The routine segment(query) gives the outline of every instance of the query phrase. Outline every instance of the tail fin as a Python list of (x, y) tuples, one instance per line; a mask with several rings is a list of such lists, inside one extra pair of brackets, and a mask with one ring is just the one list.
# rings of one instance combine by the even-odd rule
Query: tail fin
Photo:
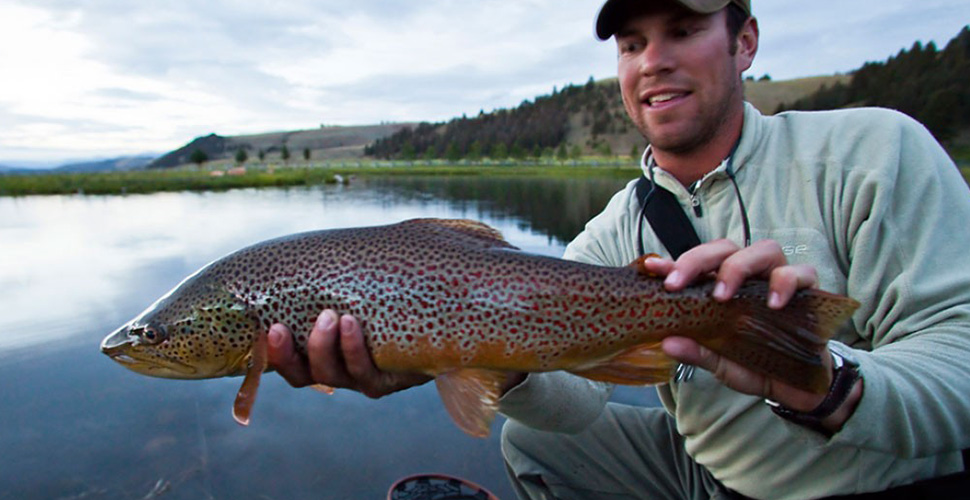
[(827, 390), (831, 382), (831, 374), (824, 368), (819, 353), (824, 345), (859, 306), (858, 302), (850, 298), (816, 290), (804, 290), (797, 293), (785, 308), (778, 310), (769, 309), (766, 304), (767, 284), (763, 282), (750, 282), (743, 286), (737, 297), (726, 304), (729, 309), (724, 328), (734, 330), (734, 334), (713, 336), (698, 340), (701, 344), (745, 366), (799, 388), (821, 394)]

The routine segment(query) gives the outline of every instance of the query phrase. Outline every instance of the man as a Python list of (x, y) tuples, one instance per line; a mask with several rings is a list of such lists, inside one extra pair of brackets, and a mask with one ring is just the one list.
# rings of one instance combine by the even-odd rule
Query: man
[[(827, 395), (810, 394), (762, 377), (683, 338), (666, 338), (662, 348), (671, 357), (703, 369), (658, 388), (664, 408), (646, 409), (606, 403), (611, 387), (562, 373), (510, 374), (499, 409), (510, 418), (503, 432), (503, 450), (515, 489), (522, 498), (813, 498), (881, 491), (913, 483), (933, 488), (964, 469), (960, 450), (970, 446), (970, 283), (970, 255), (954, 235), (965, 234), (970, 208), (966, 185), (946, 154), (921, 125), (886, 109), (762, 116), (743, 100), (741, 75), (756, 56), (759, 32), (748, 0), (608, 0), (597, 18), (597, 36), (617, 42), (619, 83), (627, 113), (651, 145), (644, 156), (643, 171), (659, 187), (674, 193), (703, 243), (678, 257), (648, 260), (649, 269), (666, 277), (666, 288), (677, 291), (702, 276), (715, 275), (715, 300), (729, 300), (745, 278), (762, 277), (770, 281), (769, 307), (782, 308), (797, 289), (814, 286), (851, 296), (863, 303), (851, 321), (821, 353), (833, 372), (833, 385)], [(375, 397), (426, 381), (426, 376), (381, 373), (371, 364), (356, 320), (327, 311), (310, 334), (309, 364), (293, 353), (289, 332), (277, 324), (270, 334), (272, 364), (295, 386), (319, 383), (352, 388)], [(640, 232), (641, 207), (634, 181), (568, 246), (564, 257), (611, 267), (629, 264), (641, 248), (663, 253), (664, 244), (646, 223)]]

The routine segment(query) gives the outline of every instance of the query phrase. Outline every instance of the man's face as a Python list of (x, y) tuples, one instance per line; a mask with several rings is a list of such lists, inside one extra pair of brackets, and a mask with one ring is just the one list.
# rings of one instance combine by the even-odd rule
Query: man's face
[(656, 150), (679, 154), (695, 152), (718, 134), (727, 133), (724, 128), (734, 120), (740, 120), (743, 113), (740, 73), (750, 66), (754, 53), (744, 42), (735, 48), (726, 24), (726, 10), (710, 15), (698, 15), (679, 7), (666, 5), (632, 16), (616, 36), (618, 51), (618, 73), (622, 96), (627, 112), (640, 131)]

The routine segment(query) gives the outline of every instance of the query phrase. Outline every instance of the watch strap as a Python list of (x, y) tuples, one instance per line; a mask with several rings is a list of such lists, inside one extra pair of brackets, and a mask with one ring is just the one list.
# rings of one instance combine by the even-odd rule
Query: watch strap
[(766, 402), (774, 413), (781, 417), (800, 425), (810, 428), (824, 434), (830, 434), (830, 432), (822, 426), (822, 420), (831, 415), (844, 403), (850, 394), (856, 382), (860, 377), (857, 363), (852, 362), (833, 352), (832, 354), (834, 366), (833, 379), (828, 392), (820, 404), (813, 410), (806, 412), (801, 412), (789, 409), (774, 401), (766, 400)]

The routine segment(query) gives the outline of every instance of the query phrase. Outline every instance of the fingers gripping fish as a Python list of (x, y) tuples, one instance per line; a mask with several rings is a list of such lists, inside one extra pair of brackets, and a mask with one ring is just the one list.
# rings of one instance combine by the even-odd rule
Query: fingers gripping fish
[[(376, 367), (386, 371), (423, 373), (434, 377), (445, 406), (459, 427), (474, 436), (486, 436), (497, 408), (500, 388), (507, 372), (538, 372), (563, 370), (594, 380), (633, 385), (648, 385), (668, 382), (677, 364), (658, 347), (663, 338), (674, 335), (689, 337), (726, 357), (797, 387), (824, 393), (830, 378), (817, 353), (839, 325), (859, 306), (853, 299), (815, 290), (802, 290), (780, 312), (766, 308), (767, 283), (754, 281), (745, 284), (734, 299), (723, 304), (711, 299), (711, 284), (701, 284), (675, 294), (665, 291), (661, 280), (644, 272), (641, 259), (626, 268), (603, 267), (521, 252), (504, 240), (498, 231), (482, 223), (465, 220), (416, 219), (386, 226), (315, 231), (266, 241), (228, 255), (199, 270), (134, 319), (104, 339), (101, 350), (132, 371), (152, 376), (191, 379), (246, 375), (233, 409), (238, 422), (247, 424), (261, 375), (266, 369), (266, 334), (272, 323), (284, 323), (296, 332), (309, 332), (320, 310), (329, 309), (358, 317)], [(297, 348), (305, 352), (306, 334), (295, 336)]]

